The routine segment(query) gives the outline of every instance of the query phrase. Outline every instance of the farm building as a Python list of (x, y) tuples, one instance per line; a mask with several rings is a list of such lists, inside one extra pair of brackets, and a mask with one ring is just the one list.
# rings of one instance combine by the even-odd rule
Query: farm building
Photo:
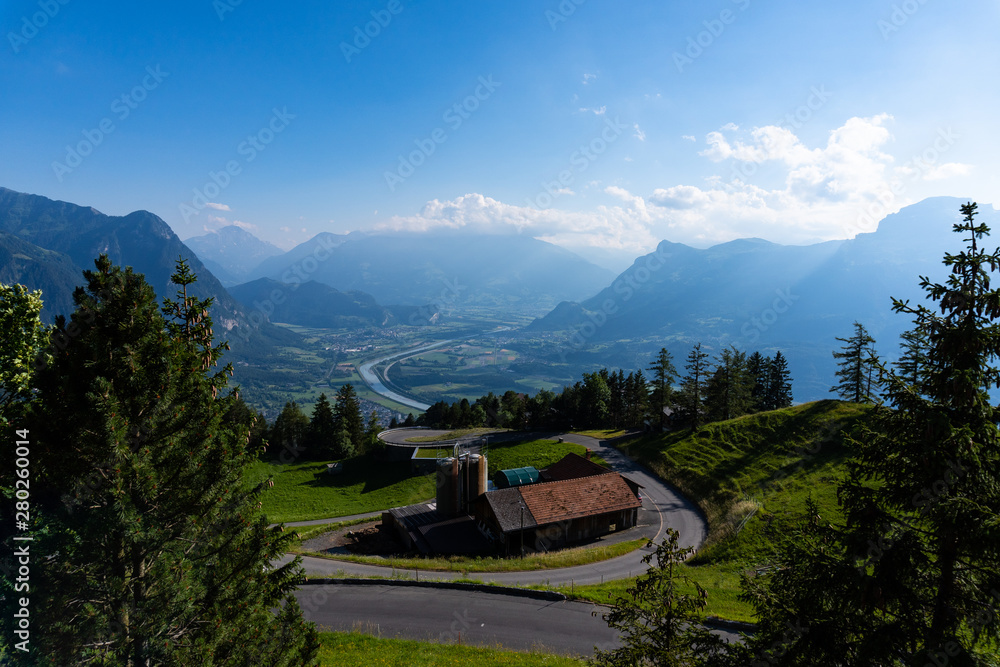
[(474, 514), (481, 528), (503, 552), (510, 554), (524, 551), (545, 551), (635, 526), (641, 502), (636, 493), (621, 475), (606, 470), (605, 473), (496, 490), (480, 497), (474, 505)]
[(497, 551), (510, 555), (527, 551), (546, 551), (635, 526), (641, 504), (638, 484), (581, 456), (570, 454), (545, 469), (523, 468), (500, 471), (493, 476), (498, 488), (487, 491), (486, 456), (470, 455), (438, 460), (437, 504), (395, 508), (383, 514), (383, 523), (393, 526), (406, 546), (425, 552), (450, 553)]

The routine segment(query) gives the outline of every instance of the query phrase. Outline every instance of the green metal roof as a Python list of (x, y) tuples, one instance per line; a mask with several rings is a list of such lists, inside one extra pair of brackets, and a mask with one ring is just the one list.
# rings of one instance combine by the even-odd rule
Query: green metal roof
[(533, 467), (523, 467), (514, 469), (502, 470), (499, 472), (506, 477), (508, 487), (514, 487), (537, 482), (539, 478), (539, 471)]

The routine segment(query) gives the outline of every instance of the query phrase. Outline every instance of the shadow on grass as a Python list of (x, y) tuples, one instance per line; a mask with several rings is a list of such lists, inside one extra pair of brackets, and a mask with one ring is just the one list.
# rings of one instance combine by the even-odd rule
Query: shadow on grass
[(346, 489), (363, 484), (362, 494), (373, 493), (400, 483), (411, 478), (422, 476), (412, 472), (409, 461), (380, 461), (373, 455), (368, 454), (344, 460), (342, 473), (329, 474), (322, 463), (311, 481), (305, 483), (305, 486), (320, 488)]

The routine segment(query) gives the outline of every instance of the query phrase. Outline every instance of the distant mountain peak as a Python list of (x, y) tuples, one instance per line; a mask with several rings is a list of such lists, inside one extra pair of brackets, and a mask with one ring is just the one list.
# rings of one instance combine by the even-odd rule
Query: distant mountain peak
[(283, 250), (270, 243), (263, 241), (244, 228), (236, 225), (229, 225), (204, 235), (187, 239), (185, 243), (220, 279), (227, 286), (243, 282), (252, 270), (269, 258), (283, 254)]

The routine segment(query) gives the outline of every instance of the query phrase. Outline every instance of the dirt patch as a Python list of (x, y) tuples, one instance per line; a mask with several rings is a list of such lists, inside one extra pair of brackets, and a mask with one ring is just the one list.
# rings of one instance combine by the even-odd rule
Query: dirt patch
[(377, 555), (394, 555), (403, 553), (403, 549), (392, 530), (383, 526), (380, 519), (369, 523), (360, 524), (343, 528), (320, 535), (304, 542), (302, 547), (306, 550), (321, 553), (342, 554)]

